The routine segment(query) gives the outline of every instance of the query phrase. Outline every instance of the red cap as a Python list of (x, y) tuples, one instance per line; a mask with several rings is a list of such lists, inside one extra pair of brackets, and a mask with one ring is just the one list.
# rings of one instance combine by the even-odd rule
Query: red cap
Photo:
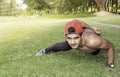
[(71, 27), (73, 27), (75, 29), (75, 33), (78, 34), (82, 32), (83, 31), (82, 28), (82, 23), (78, 20), (71, 20), (73, 21), (69, 21), (65, 26), (65, 34), (69, 34), (68, 28), (69, 29)]

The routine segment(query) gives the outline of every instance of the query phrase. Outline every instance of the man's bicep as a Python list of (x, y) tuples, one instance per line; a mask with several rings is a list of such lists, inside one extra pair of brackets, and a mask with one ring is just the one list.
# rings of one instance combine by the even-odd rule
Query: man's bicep
[(102, 38), (102, 41), (100, 46), (98, 47), (101, 49), (106, 49), (106, 50), (110, 48), (113, 44), (109, 41), (106, 39)]

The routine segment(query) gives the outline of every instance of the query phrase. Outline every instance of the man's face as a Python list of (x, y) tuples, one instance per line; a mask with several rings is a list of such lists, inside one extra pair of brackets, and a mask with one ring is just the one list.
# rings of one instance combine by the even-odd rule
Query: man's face
[(81, 39), (79, 34), (69, 34), (65, 37), (67, 37), (67, 41), (69, 45), (73, 48), (77, 48), (78, 47), (80, 43), (80, 39)]

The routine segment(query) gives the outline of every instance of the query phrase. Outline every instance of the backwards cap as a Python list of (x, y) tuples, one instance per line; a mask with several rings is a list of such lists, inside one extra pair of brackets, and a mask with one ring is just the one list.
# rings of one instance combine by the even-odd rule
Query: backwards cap
[(78, 20), (74, 19), (76, 20), (69, 21), (65, 26), (65, 34), (71, 34), (69, 32), (69, 28), (71, 28), (71, 27), (75, 29), (75, 34), (78, 34), (82, 32), (83, 31), (82, 28), (82, 23)]

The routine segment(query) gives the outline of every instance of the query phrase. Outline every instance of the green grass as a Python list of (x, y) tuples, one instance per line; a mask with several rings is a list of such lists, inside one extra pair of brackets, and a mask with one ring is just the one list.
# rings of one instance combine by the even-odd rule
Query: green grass
[[(111, 24), (120, 25), (119, 19), (120, 21), (120, 15), (116, 15), (118, 16), (106, 16), (102, 17), (104, 16), (100, 17), (91, 17), (87, 18), (87, 20), (92, 21), (98, 21), (103, 23), (107, 23)], [(86, 18), (85, 17), (85, 19), (86, 19)]]
[[(119, 32), (120, 34), (120, 28), (115, 28), (97, 24), (93, 23), (95, 19), (96, 18), (97, 22), (102, 21), (103, 19), (99, 19), (100, 17), (94, 17), (90, 18), (85, 18), (86, 22), (91, 25), (94, 26), (98, 27), (102, 29), (102, 36), (114, 43), (116, 52), (115, 57), (115, 62), (116, 68), (113, 70), (108, 69), (106, 66), (106, 52), (104, 51), (99, 54), (101, 55), (97, 57), (89, 54), (85, 55), (84, 54), (84, 53), (77, 50), (72, 50), (65, 52), (52, 53), (45, 55), (37, 57), (34, 55), (41, 49), (47, 47), (57, 42), (59, 42), (65, 40), (64, 34), (63, 30), (65, 23), (72, 19), (51, 19), (31, 18), (6, 18), (0, 19), (0, 77), (119, 77), (120, 75), (120, 64), (119, 66), (120, 60), (120, 51), (119, 53), (120, 48), (119, 47), (120, 45), (119, 40), (120, 42), (120, 37)], [(107, 18), (109, 21), (111, 17), (108, 17), (103, 20), (107, 21)], [(119, 20), (114, 20), (115, 22), (119, 22)], [(116, 19), (120, 19), (117, 15)], [(89, 20), (93, 21), (91, 22), (87, 21)]]

